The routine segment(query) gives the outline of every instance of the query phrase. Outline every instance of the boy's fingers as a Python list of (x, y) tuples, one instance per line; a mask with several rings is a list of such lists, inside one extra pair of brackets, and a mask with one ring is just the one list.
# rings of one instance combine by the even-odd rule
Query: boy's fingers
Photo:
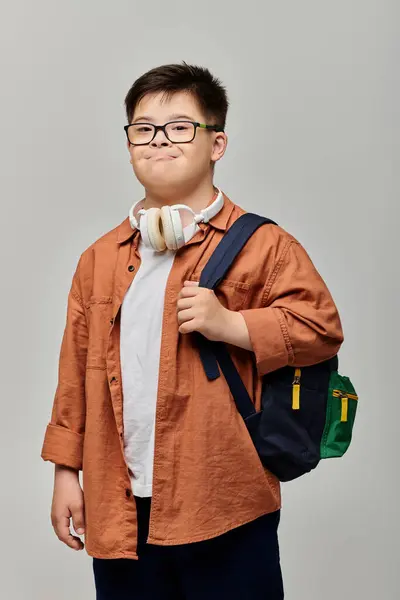
[(178, 300), (177, 305), (177, 310), (179, 313), (179, 311), (191, 308), (192, 306), (193, 301), (189, 298), (182, 298)]
[(184, 286), (191, 287), (199, 286), (199, 282), (195, 281), (185, 280), (184, 282)]
[(178, 298), (187, 298), (197, 296), (199, 292), (198, 290), (199, 290), (198, 286), (186, 286), (181, 289)]
[(69, 518), (64, 516), (55, 521), (54, 529), (56, 534), (59, 540), (66, 544), (68, 546), (76, 550), (81, 549), (85, 546), (78, 537), (71, 534), (69, 526)]
[(179, 311), (177, 317), (179, 325), (180, 324), (194, 319), (195, 314), (194, 316), (192, 309), (190, 308), (188, 309)]
[(196, 330), (196, 328), (195, 323), (196, 323), (195, 319), (191, 319), (191, 320), (181, 324), (179, 328), (179, 332), (182, 334), (185, 334), (190, 333)]
[(73, 549), (78, 550), (80, 550), (84, 548), (83, 542), (76, 536), (71, 535), (73, 534), (69, 534), (68, 540), (66, 542), (67, 545)]

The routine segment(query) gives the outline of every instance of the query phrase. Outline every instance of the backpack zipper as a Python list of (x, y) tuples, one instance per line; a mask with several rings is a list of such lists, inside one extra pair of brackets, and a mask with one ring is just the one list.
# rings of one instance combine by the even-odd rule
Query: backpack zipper
[(299, 410), (300, 408), (300, 385), (301, 371), (300, 367), (295, 369), (295, 374), (294, 379), (292, 385), (292, 409), (295, 410)]
[(347, 422), (348, 420), (348, 400), (349, 398), (353, 400), (358, 400), (358, 396), (354, 394), (343, 392), (342, 390), (334, 389), (333, 392), (333, 396), (341, 398), (341, 422)]

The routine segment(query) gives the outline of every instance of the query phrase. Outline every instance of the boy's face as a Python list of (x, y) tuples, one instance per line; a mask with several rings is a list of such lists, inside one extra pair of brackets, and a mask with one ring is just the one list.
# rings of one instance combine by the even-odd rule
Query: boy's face
[[(131, 156), (132, 165), (137, 178), (146, 189), (168, 199), (178, 193), (183, 194), (192, 192), (198, 185), (208, 178), (212, 179), (211, 162), (219, 160), (224, 154), (227, 143), (227, 137), (225, 133), (197, 128), (194, 140), (188, 143), (171, 143), (162, 131), (158, 131), (154, 139), (147, 145), (132, 146), (127, 142), (128, 150)], [(155, 125), (162, 125), (173, 120), (192, 121), (214, 125), (206, 120), (199, 108), (195, 99), (191, 94), (184, 92), (178, 92), (168, 99), (164, 98), (162, 93), (146, 95), (137, 105), (131, 122), (146, 122)]]

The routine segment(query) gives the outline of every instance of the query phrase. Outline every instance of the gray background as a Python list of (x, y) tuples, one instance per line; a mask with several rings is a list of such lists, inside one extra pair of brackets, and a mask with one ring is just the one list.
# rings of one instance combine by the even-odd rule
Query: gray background
[(134, 177), (125, 145), (123, 99), (134, 79), (153, 66), (183, 60), (208, 66), (227, 85), (231, 103), (228, 124), (228, 152), (217, 167), (215, 181), (237, 203), (275, 219), (304, 245), (330, 288), (341, 314), (346, 339), (340, 353), (342, 373), (351, 377), (361, 398), (353, 445), (343, 460), (325, 462), (312, 475), (284, 486), (280, 539), (287, 600), (399, 599), (398, 459), (396, 454), (400, 415), (398, 389), (398, 259), (396, 201), (399, 196), (399, 4), (394, 0), (336, 0), (248, 1), (242, 5), (229, 1), (177, 2), (87, 1), (21, 0), (2, 4), (0, 24), (1, 98), (1, 209), (2, 305), (1, 487), (2, 540), (0, 562), (0, 597), (9, 600), (91, 600), (94, 596), (90, 557), (64, 547), (54, 535), (49, 517), (54, 467), (39, 458), (56, 384), (58, 356), (71, 277), (80, 253), (93, 241), (120, 222), (143, 190)]

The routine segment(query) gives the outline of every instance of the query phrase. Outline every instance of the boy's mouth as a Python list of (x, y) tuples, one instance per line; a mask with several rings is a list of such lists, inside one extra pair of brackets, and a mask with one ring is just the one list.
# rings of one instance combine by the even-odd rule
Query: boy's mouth
[(145, 157), (148, 159), (157, 161), (162, 160), (172, 160), (178, 157), (174, 155), (164, 154), (155, 154)]

